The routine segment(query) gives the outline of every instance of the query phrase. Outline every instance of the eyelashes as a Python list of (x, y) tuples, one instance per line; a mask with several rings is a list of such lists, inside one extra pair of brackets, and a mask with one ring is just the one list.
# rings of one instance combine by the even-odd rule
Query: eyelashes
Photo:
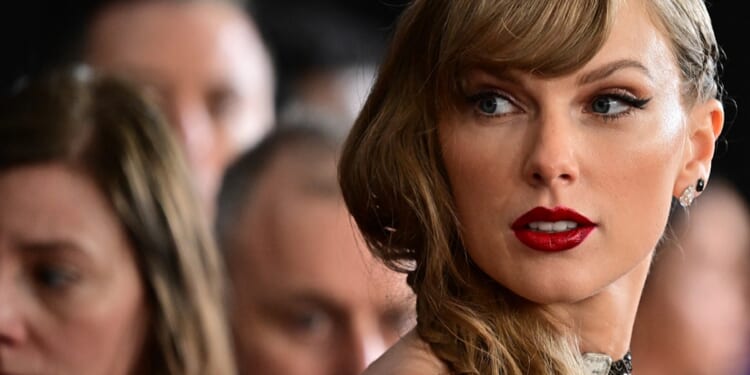
[(632, 107), (640, 109), (644, 109), (651, 100), (651, 98), (639, 97), (629, 95), (617, 94), (609, 94), (609, 97), (617, 99), (627, 103)]
[[(646, 108), (651, 99), (650, 97), (640, 97), (635, 95), (624, 89), (617, 89), (610, 92), (597, 94), (583, 103), (583, 112), (585, 113), (597, 116), (605, 120), (613, 120), (631, 114), (637, 110), (642, 110)], [(478, 115), (486, 117), (500, 117), (525, 112), (522, 108), (511, 96), (501, 92), (493, 90), (488, 90), (471, 95), (466, 98), (469, 104)]]
[(474, 108), (479, 114), (490, 117), (497, 117), (520, 111), (520, 109), (506, 95), (493, 91), (484, 91), (470, 96), (467, 98), (468, 102), (472, 104)]
[(600, 116), (606, 120), (613, 120), (632, 113), (635, 110), (643, 110), (652, 98), (638, 97), (629, 93), (609, 93), (596, 96), (590, 103), (588, 108), (590, 113)]

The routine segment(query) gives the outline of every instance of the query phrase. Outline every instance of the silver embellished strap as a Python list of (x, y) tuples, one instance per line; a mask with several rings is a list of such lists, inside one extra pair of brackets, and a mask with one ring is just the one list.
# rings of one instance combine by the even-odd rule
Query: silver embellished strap
[(629, 351), (622, 359), (613, 362), (610, 356), (598, 353), (587, 353), (583, 354), (583, 362), (585, 371), (589, 375), (631, 375), (632, 371), (632, 357)]

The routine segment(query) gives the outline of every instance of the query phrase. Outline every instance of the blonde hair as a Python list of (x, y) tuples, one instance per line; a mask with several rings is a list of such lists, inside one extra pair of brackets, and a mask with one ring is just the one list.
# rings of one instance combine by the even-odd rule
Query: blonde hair
[(150, 330), (137, 369), (148, 373), (177, 375), (234, 374), (235, 370), (224, 310), (225, 274), (212, 237), (199, 209), (178, 147), (158, 113), (140, 97), (134, 89), (122, 82), (93, 75), (88, 71), (79, 69), (74, 73), (69, 71), (59, 72), (25, 86), (0, 102), (0, 171), (34, 164), (52, 162), (62, 163), (82, 170), (94, 180), (110, 201), (130, 240), (148, 298)]
[[(347, 204), (373, 253), (394, 269), (408, 273), (408, 282), (417, 295), (418, 333), (431, 347), (434, 353), (457, 374), (581, 374), (581, 360), (575, 336), (565, 331), (532, 303), (513, 294), (479, 269), (471, 260), (463, 246), (450, 188), (443, 164), (436, 129), (439, 114), (462, 99), (462, 76), (470, 68), (518, 69), (544, 76), (559, 76), (579, 69), (598, 52), (609, 34), (620, 0), (416, 0), (403, 14), (372, 91), (346, 142), (339, 168), (340, 183)], [(718, 50), (704, 4), (699, 0), (657, 0), (651, 8), (670, 39), (685, 82), (685, 95), (703, 99), (717, 94), (716, 73)]]

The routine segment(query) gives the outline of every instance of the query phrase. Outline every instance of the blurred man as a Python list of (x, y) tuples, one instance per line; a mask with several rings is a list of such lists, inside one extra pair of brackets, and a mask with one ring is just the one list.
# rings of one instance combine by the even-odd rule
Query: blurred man
[(393, 272), (372, 257), (351, 220), (338, 190), (335, 165), (337, 144), (318, 131), (302, 128), (293, 128), (278, 131), (229, 169), (220, 194), (218, 229), (234, 289), (232, 302), (236, 352), (242, 374), (291, 375), (358, 374), (414, 324), (414, 298), (406, 284), (404, 275)]
[(274, 109), (272, 68), (269, 56), (256, 28), (241, 8), (227, 1), (216, 0), (196, 1), (158, 0), (154, 1), (111, 1), (96, 13), (88, 31), (85, 58), (95, 68), (127, 77), (143, 85), (163, 109), (182, 142), (199, 193), (211, 215), (219, 184), (225, 168), (241, 152), (257, 143), (270, 128), (274, 120)]

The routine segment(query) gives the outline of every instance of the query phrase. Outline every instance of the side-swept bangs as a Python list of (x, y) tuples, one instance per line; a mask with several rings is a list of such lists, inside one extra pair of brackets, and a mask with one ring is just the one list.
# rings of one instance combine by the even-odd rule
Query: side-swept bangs
[(559, 0), (537, 1), (513, 0), (446, 1), (445, 19), (437, 23), (442, 30), (435, 29), (435, 36), (440, 38), (440, 60), (436, 62), (435, 91), (438, 95), (440, 108), (447, 104), (445, 100), (455, 103), (456, 95), (461, 95), (462, 79), (472, 68), (493, 72), (500, 72), (510, 70), (521, 70), (544, 76), (555, 77), (577, 70), (590, 60), (601, 48), (609, 34), (616, 10), (617, 0)]

